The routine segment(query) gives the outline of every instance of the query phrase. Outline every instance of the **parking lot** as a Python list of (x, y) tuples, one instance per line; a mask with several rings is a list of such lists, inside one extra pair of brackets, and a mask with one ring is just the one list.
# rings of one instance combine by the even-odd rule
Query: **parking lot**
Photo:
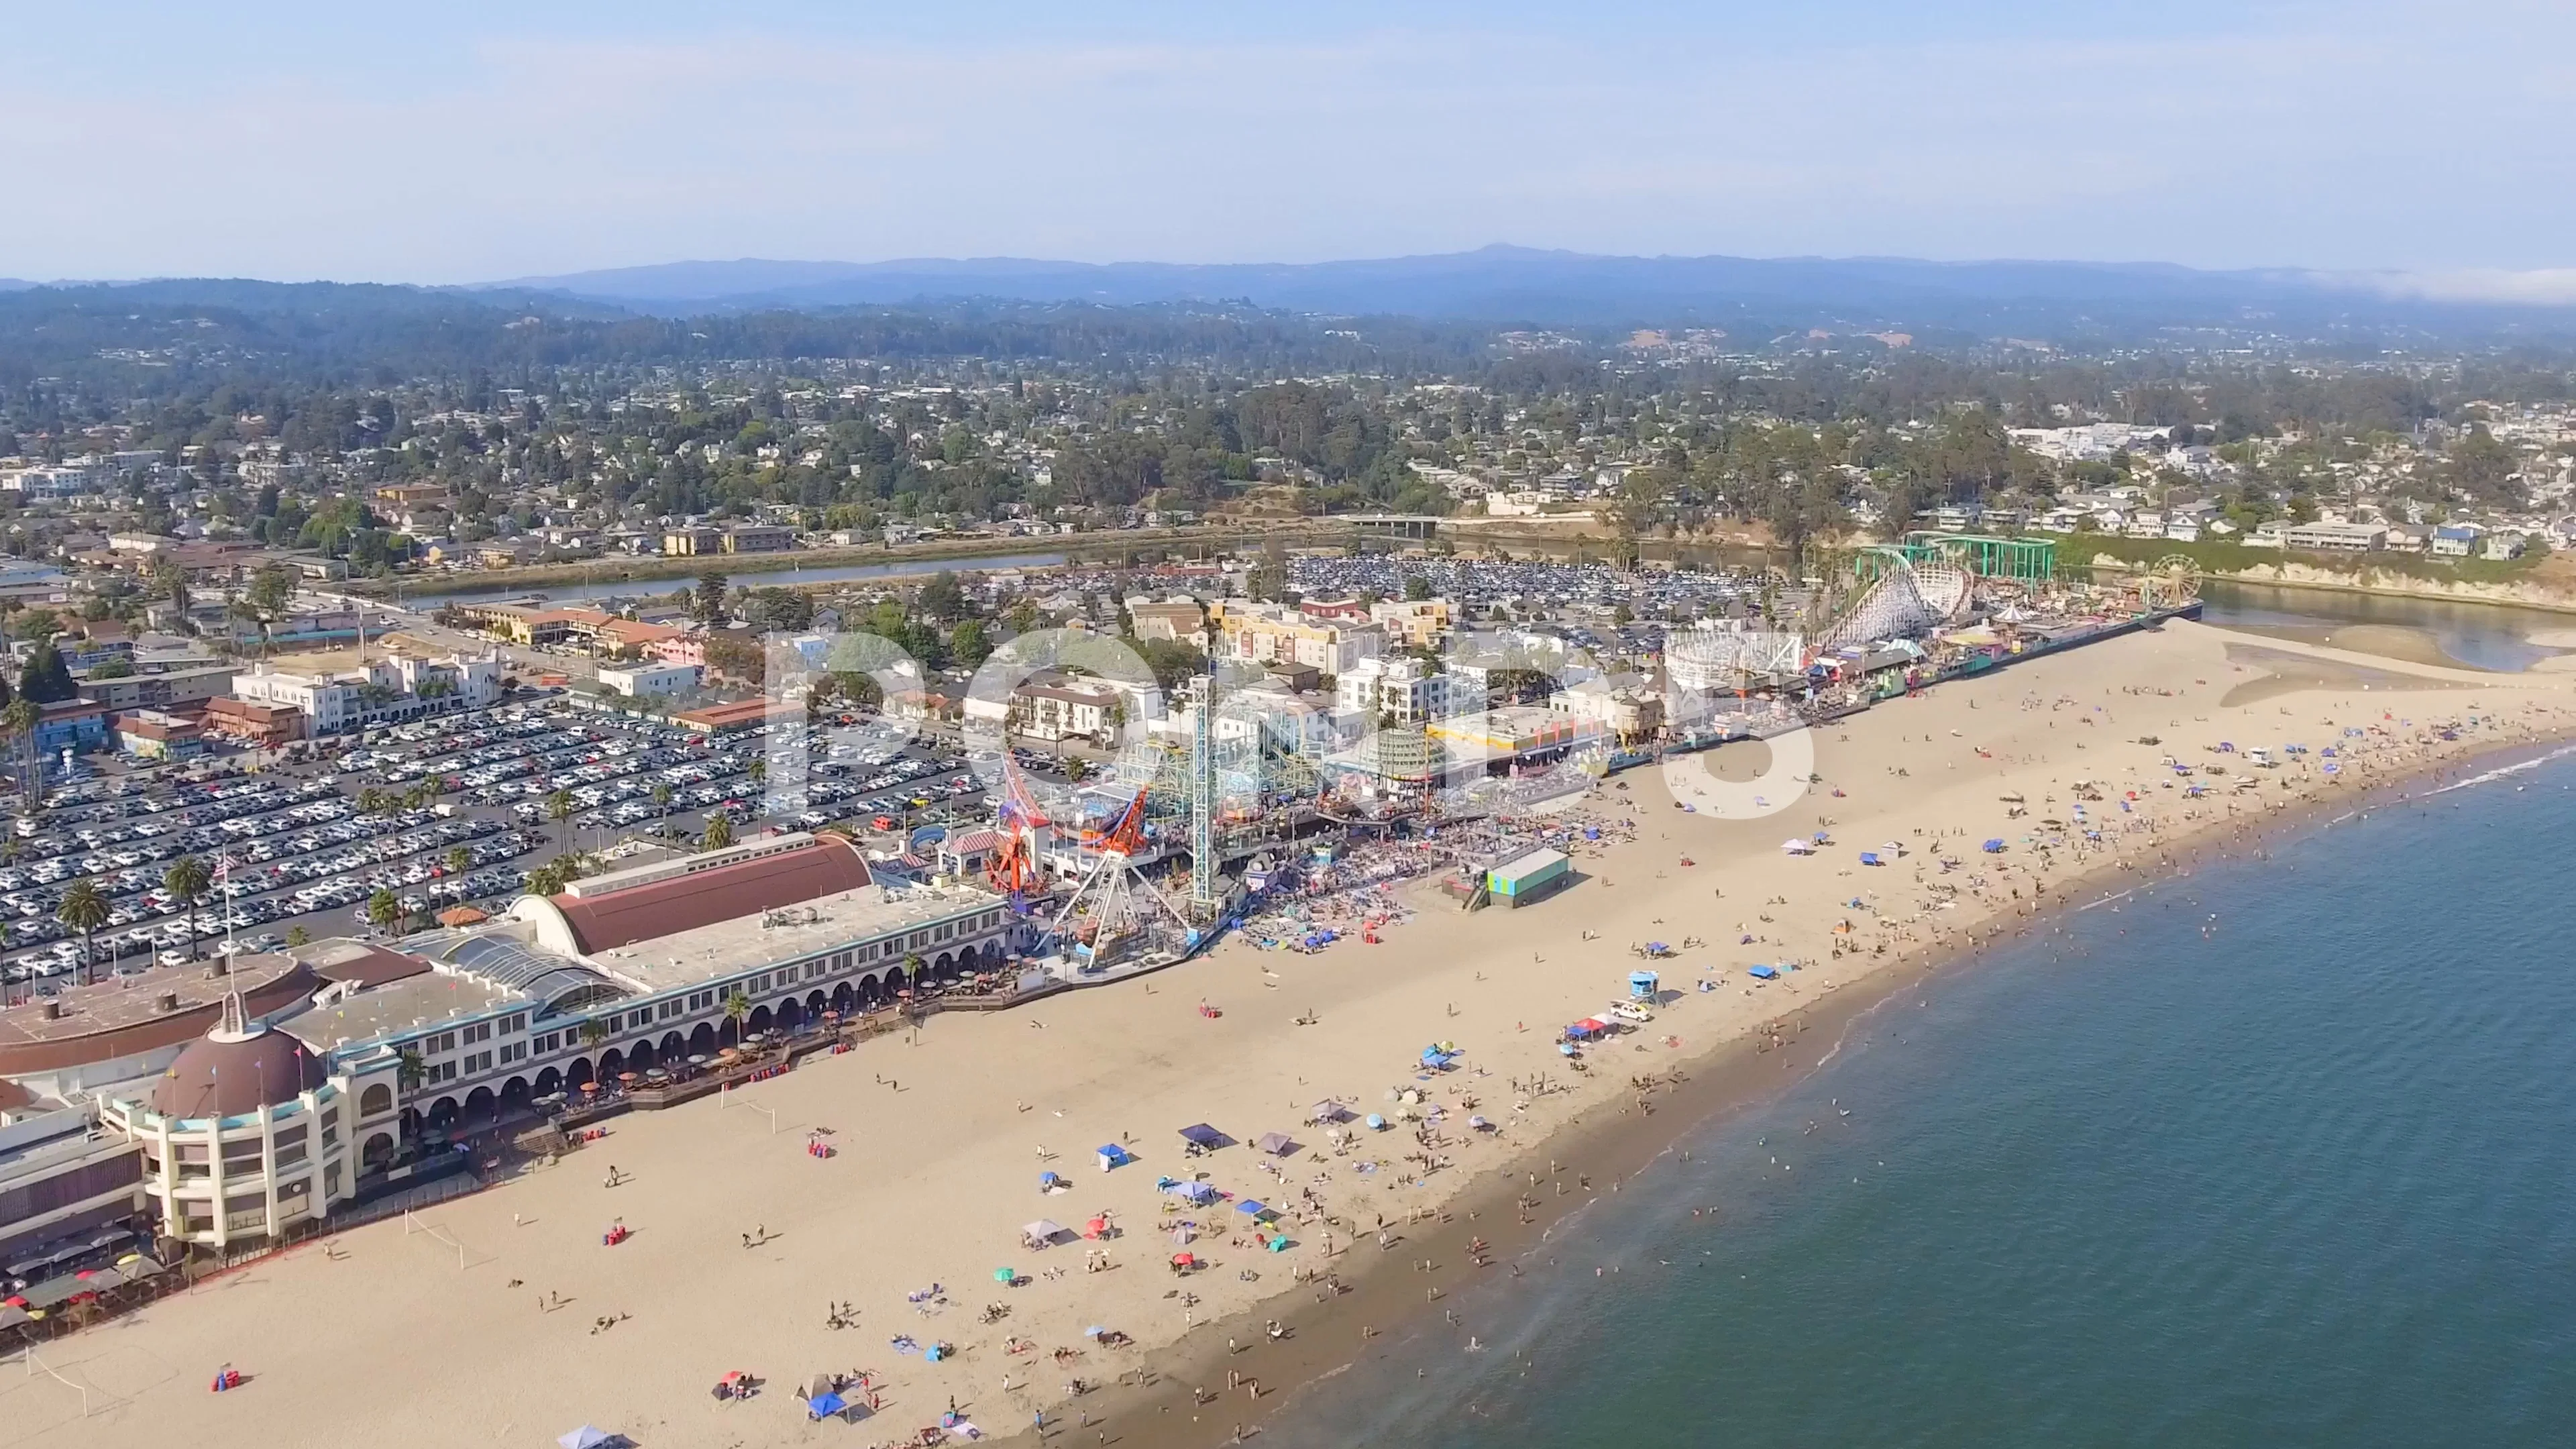
[[(92, 779), (52, 792), (44, 814), (17, 820), (0, 869), (0, 980), (41, 990), (68, 980), (83, 948), (55, 916), (66, 890), (86, 876), (110, 902), (109, 922), (94, 934), (98, 972), (185, 960), (190, 949), (278, 949), (297, 928), (310, 937), (370, 933), (369, 906), (378, 891), (391, 892), (407, 922), (455, 904), (505, 910), (538, 860), (638, 839), (694, 840), (719, 813), (743, 833), (769, 823), (803, 829), (836, 825), (900, 849), (901, 833), (922, 822), (969, 823), (981, 819), (980, 789), (953, 752), (934, 745), (865, 752), (817, 735), (799, 808), (775, 822), (762, 818), (766, 726), (711, 739), (658, 721), (578, 710), (559, 697), (543, 696), (315, 744), (308, 760), (270, 765), (261, 773), (193, 783), (152, 774)], [(163, 883), (170, 864), (185, 855), (225, 865), (225, 876), (190, 908)], [(549, 806), (560, 790), (572, 808), (560, 821)]]

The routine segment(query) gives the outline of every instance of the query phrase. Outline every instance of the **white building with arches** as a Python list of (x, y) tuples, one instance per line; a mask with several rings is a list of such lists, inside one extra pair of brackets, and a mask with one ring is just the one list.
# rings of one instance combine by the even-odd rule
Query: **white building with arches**
[(393, 948), (352, 941), (317, 942), (296, 952), (333, 983), (308, 1009), (280, 1023), (337, 1077), (391, 1088), (382, 1095), (361, 1089), (352, 1125), (362, 1172), (392, 1160), (405, 1138), (422, 1125), (475, 1127), (534, 1099), (720, 1051), (747, 1033), (798, 1029), (829, 1013), (889, 1005), (919, 980), (998, 970), (1021, 941), (1021, 924), (1002, 895), (967, 885), (932, 887), (877, 882), (859, 851), (840, 835), (791, 833), (586, 878), (554, 897), (524, 896), (507, 916), (477, 926), (406, 937)]

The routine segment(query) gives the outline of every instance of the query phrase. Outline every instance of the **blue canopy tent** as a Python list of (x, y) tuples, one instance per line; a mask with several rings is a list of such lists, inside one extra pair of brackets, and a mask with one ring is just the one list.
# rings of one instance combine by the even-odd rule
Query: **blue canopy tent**
[(1066, 1184), (1064, 1179), (1057, 1173), (1053, 1171), (1046, 1171), (1041, 1173), (1039, 1183), (1042, 1193), (1052, 1191)]
[(1878, 854), (1872, 851), (1865, 851), (1860, 853), (1859, 858), (1860, 863), (1865, 866), (1882, 866), (1884, 863)]
[(1162, 1189), (1166, 1194), (1178, 1197), (1194, 1205), (1204, 1205), (1215, 1200), (1219, 1195), (1216, 1189), (1203, 1182), (1171, 1180), (1167, 1179)]
[(2003, 853), (2006, 849), (2006, 842), (2000, 838), (1992, 838), (1985, 841), (1981, 848), (1985, 853)]
[(1136, 1160), (1123, 1146), (1116, 1144), (1104, 1144), (1097, 1149), (1097, 1157), (1102, 1171), (1108, 1171), (1120, 1166), (1131, 1164)]
[(1200, 1152), (1213, 1151), (1231, 1143), (1232, 1139), (1210, 1125), (1202, 1123), (1182, 1128), (1180, 1133), (1188, 1149)]
[(827, 1392), (809, 1399), (806, 1404), (811, 1418), (816, 1421), (840, 1414), (846, 1410), (847, 1402), (840, 1394)]
[(1765, 980), (1775, 979), (1779, 974), (1775, 967), (1765, 964), (1757, 964), (1748, 968), (1749, 974), (1758, 979)]
[(1236, 1204), (1236, 1211), (1258, 1222), (1265, 1221), (1278, 1215), (1265, 1204), (1257, 1200), (1246, 1199)]

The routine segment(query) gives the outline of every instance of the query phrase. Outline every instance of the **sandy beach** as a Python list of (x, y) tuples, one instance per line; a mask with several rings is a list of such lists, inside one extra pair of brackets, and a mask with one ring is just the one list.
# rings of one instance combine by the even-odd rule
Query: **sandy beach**
[[(1629, 837), (1577, 859), (1584, 879), (1524, 911), (1464, 913), (1423, 886), (1381, 944), (1267, 953), (1240, 941), (1145, 979), (990, 1014), (940, 1016), (713, 1103), (613, 1119), (605, 1139), (504, 1186), (266, 1259), (137, 1313), (40, 1347), (44, 1371), (0, 1373), (0, 1445), (543, 1445), (584, 1422), (631, 1437), (641, 1447), (907, 1443), (953, 1404), (988, 1436), (1027, 1430), (1042, 1412), (1065, 1443), (1215, 1445), (1294, 1400), (1290, 1387), (1370, 1350), (1353, 1313), (1439, 1313), (1437, 1293), (1524, 1250), (1564, 1208), (1612, 1185), (1574, 1144), (1625, 1138), (1631, 1158), (1694, 1117), (1812, 1066), (1839, 1020), (1982, 937), (2172, 865), (2196, 842), (2242, 832), (2471, 754), (2576, 732), (2576, 677), (2481, 673), (2179, 623), (1944, 686), (1816, 731), (1817, 785), (1787, 813), (1740, 822), (1678, 811), (1658, 771), (1619, 776), (1580, 806)], [(1587, 1072), (1555, 1050), (1559, 1028), (1603, 1011), (1639, 964), (1630, 947), (1704, 941), (1658, 963), (1666, 998), (1656, 1020), (1587, 1053)], [(1342, 1149), (1307, 1121), (1311, 1105), (1336, 1098), (1361, 1114), (1399, 1111), (1390, 1093), (1418, 1087), (1439, 1122), (1399, 1121)], [(1283, 1251), (1256, 1241), (1230, 1201), (1174, 1211), (1157, 1178), (1198, 1176), (1286, 1213)], [(858, 1422), (811, 1422), (794, 1392), (820, 1374), (866, 1372), (881, 1407)], [(1731, 747), (1672, 767), (1750, 779), (1768, 755), (1758, 744)], [(1077, 1231), (1104, 1215), (1114, 1234), (1030, 1251), (1022, 1225), (1044, 1218)], [(1178, 1129), (1212, 1123), (1235, 1141), (1185, 1158)], [(748, 1401), (717, 1400), (717, 1379), (748, 1370), (767, 1386)], [(2269, 769), (2213, 745), (2310, 748)], [(2077, 782), (2097, 842), (2071, 828), (2044, 853), (2043, 820), (2076, 827)], [(1454, 1042), (1456, 1069), (1419, 1081), (1426, 1045)], [(1122, 1142), (1139, 1160), (1104, 1173), (1094, 1148)], [(1810, 858), (1780, 843), (1822, 829), (1833, 841)], [(1273, 1131), (1300, 1145), (1275, 1159), (1249, 1145)], [(207, 1392), (223, 1364), (247, 1377), (241, 1390)], [(1179, 1250), (1206, 1265), (1186, 1279), (1167, 1266)], [(1085, 1333), (1104, 1327), (1134, 1341), (1106, 1348)], [(1758, 984), (1747, 966), (1798, 963)]]

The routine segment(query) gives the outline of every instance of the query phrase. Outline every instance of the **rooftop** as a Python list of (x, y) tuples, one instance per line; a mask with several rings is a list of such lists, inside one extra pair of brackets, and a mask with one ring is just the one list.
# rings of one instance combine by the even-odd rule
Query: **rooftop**
[(513, 914), (538, 926), (537, 940), (559, 953), (588, 955), (869, 885), (866, 862), (844, 837), (791, 832), (701, 854), (655, 861), (575, 882), (557, 897), (524, 901)]
[(415, 1026), (423, 1027), (483, 1012), (523, 999), (524, 993), (467, 975), (431, 971), (365, 990), (338, 1004), (314, 1008), (278, 1023), (278, 1029), (300, 1040), (317, 1053), (326, 1054)]
[[(236, 956), (230, 975), (213, 975), (211, 961), (176, 967), (157, 966), (117, 975), (0, 1011), (0, 1047), (25, 1043), (64, 1041), (219, 1005), (228, 989), (256, 998), (283, 978), (303, 970), (302, 962), (283, 954), (245, 954)], [(47, 1001), (59, 1005), (59, 1015), (48, 1018), (43, 1010)], [(162, 997), (176, 994), (176, 1008), (164, 1008)]]
[(919, 926), (1001, 903), (1001, 896), (972, 887), (912, 888), (897, 892), (872, 884), (777, 910), (715, 922), (640, 943), (596, 952), (591, 957), (601, 968), (650, 992), (704, 981), (853, 942)]

